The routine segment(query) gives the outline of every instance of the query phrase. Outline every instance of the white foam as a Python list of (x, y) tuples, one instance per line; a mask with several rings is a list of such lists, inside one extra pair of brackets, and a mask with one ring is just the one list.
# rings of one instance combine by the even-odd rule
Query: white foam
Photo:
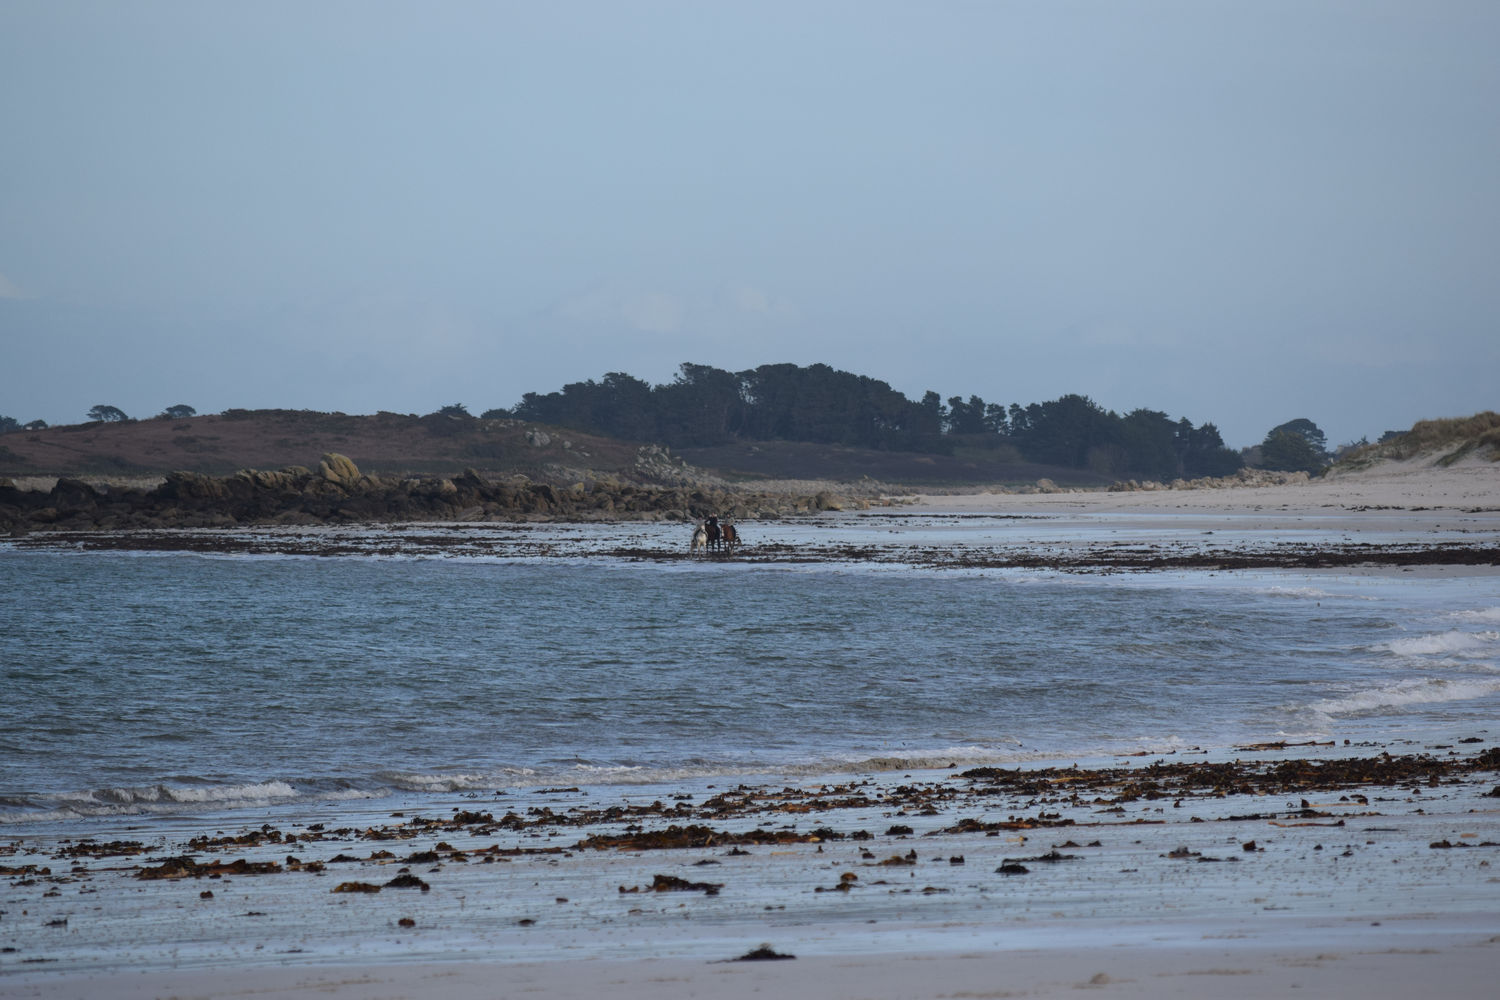
[(1500, 680), (1490, 679), (1451, 680), (1439, 678), (1405, 680), (1382, 687), (1353, 692), (1339, 697), (1320, 700), (1309, 706), (1311, 710), (1328, 717), (1346, 716), (1416, 705), (1481, 699), (1500, 693)]
[(1257, 592), (1271, 596), (1307, 599), (1317, 599), (1332, 598), (1337, 596), (1330, 592), (1319, 588), (1309, 587), (1296, 587), (1273, 586), (1264, 588), (1258, 588)]
[(630, 781), (646, 771), (644, 767), (637, 765), (590, 765), (581, 763), (573, 766), (571, 774), (588, 778), (591, 783), (610, 783), (615, 780)]
[(111, 788), (94, 793), (96, 800), (115, 805), (156, 804), (213, 804), (272, 801), (297, 798), (300, 794), (290, 784), (280, 781), (237, 785), (174, 786), (162, 785)]
[(1471, 632), (1459, 630), (1442, 632), (1394, 640), (1374, 647), (1403, 656), (1481, 656), (1491, 654), (1500, 642), (1500, 632), (1494, 631)]
[(529, 769), (503, 769), (497, 772), (469, 773), (428, 774), (409, 772), (389, 772), (379, 775), (381, 779), (400, 791), (425, 793), (438, 792), (453, 792), (480, 789), (490, 789), (520, 778), (530, 778), (537, 773)]
[(162, 784), (146, 786), (101, 788), (89, 792), (42, 796), (34, 801), (31, 808), (0, 811), (0, 824), (42, 822), (112, 816), (145, 815), (167, 815), (202, 809), (214, 811), (253, 808), (291, 803), (300, 800), (343, 801), (384, 797), (389, 789), (300, 789), (284, 781), (231, 785), (174, 786)]
[(1477, 609), (1452, 612), (1447, 617), (1453, 620), (1478, 623), (1495, 623), (1500, 624), (1500, 606), (1491, 608)]

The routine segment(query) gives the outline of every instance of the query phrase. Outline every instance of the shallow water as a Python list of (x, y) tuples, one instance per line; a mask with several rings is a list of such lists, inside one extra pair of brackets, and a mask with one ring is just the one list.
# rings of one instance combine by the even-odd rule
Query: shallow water
[[(1207, 571), (1080, 577), (1048, 572), (942, 570), (901, 563), (908, 545), (1079, 543), (1044, 520), (918, 516), (755, 527), (755, 540), (809, 544), (816, 534), (882, 552), (880, 561), (738, 563), (635, 560), (596, 554), (620, 545), (677, 549), (681, 528), (649, 525), (444, 528), (445, 546), (405, 541), (401, 532), (300, 531), (316, 543), (349, 538), (380, 554), (323, 557), (0, 550), (0, 687), (0, 821), (13, 824), (101, 815), (186, 812), (454, 790), (656, 781), (729, 775), (907, 768), (1225, 745), (1271, 739), (1343, 739), (1491, 724), (1500, 712), (1500, 578)], [(1101, 519), (1093, 540), (1119, 541), (1120, 527)], [(1170, 518), (1151, 532), (1170, 538)]]

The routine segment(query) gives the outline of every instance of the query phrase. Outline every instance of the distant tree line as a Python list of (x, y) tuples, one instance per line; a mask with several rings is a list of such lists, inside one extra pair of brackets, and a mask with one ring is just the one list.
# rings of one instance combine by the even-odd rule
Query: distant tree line
[[(96, 404), (89, 409), (87, 415), (90, 422), (115, 423), (129, 422), (131, 418), (122, 410), (116, 406), (105, 404)], [(0, 434), (9, 433), (25, 430), (44, 430), (50, 425), (44, 420), (37, 419), (23, 424), (12, 417), (0, 415)], [(183, 419), (197, 415), (195, 408), (186, 404), (176, 404), (168, 407), (157, 417), (171, 419)]]
[[(1260, 444), (1238, 453), (1226, 447), (1213, 423), (1199, 425), (1142, 407), (1120, 416), (1077, 393), (1030, 405), (991, 403), (976, 395), (943, 397), (931, 390), (914, 402), (885, 382), (833, 369), (826, 365), (772, 364), (737, 373), (685, 362), (671, 383), (655, 386), (625, 373), (614, 372), (546, 394), (528, 392), (514, 408), (485, 411), (484, 418), (511, 417), (631, 440), (659, 441), (674, 447), (713, 446), (737, 441), (776, 440), (837, 444), (881, 450), (952, 454), (957, 448), (1011, 448), (1033, 463), (1084, 469), (1103, 475), (1158, 479), (1230, 475), (1248, 463), (1275, 470), (1320, 472), (1331, 460), (1324, 433), (1308, 418), (1297, 418), (1273, 428)], [(457, 434), (472, 416), (464, 405), (454, 402), (429, 415), (436, 433)], [(98, 403), (87, 412), (91, 422), (119, 423), (131, 420), (119, 407)], [(42, 419), (25, 423), (0, 414), (0, 434), (47, 428)], [(157, 419), (186, 419), (197, 415), (194, 407), (181, 403), (166, 407)]]
[(659, 441), (675, 447), (712, 446), (743, 440), (778, 440), (838, 444), (875, 449), (951, 454), (957, 447), (1014, 447), (1030, 462), (1088, 469), (1104, 475), (1127, 475), (1159, 479), (1232, 474), (1244, 464), (1238, 453), (1226, 447), (1213, 423), (1195, 427), (1188, 419), (1172, 420), (1164, 413), (1140, 408), (1121, 416), (1078, 394), (1029, 405), (990, 403), (978, 396), (944, 398), (932, 390), (915, 402), (883, 381), (832, 369), (826, 365), (771, 364), (736, 373), (688, 362), (670, 384), (654, 386), (625, 373), (614, 372), (546, 394), (528, 392), (513, 409), (486, 411), (485, 417), (507, 416), (620, 438)]

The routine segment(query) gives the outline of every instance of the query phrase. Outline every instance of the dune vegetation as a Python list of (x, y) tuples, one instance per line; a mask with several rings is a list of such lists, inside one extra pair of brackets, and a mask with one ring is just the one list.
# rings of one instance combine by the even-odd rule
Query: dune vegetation
[(1364, 468), (1384, 460), (1404, 461), (1427, 455), (1433, 456), (1433, 464), (1447, 466), (1471, 455), (1492, 461), (1500, 461), (1500, 415), (1493, 411), (1486, 411), (1467, 417), (1424, 420), (1416, 423), (1409, 431), (1357, 449), (1345, 456), (1339, 465), (1346, 468)]

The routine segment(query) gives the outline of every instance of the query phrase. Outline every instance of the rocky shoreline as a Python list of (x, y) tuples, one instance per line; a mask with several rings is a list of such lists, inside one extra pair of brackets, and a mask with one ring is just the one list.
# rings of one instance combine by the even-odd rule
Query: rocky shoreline
[(256, 525), (301, 526), (376, 522), (661, 520), (686, 522), (713, 514), (735, 520), (761, 519), (870, 505), (870, 500), (846, 498), (826, 491), (809, 494), (733, 490), (709, 485), (654, 487), (601, 479), (560, 486), (517, 478), (490, 481), (471, 468), (456, 477), (393, 478), (362, 474), (348, 457), (325, 453), (316, 470), (295, 466), (273, 471), (245, 470), (220, 478), (192, 472), (172, 472), (160, 485), (146, 489), (123, 486), (95, 486), (76, 478), (60, 478), (48, 492), (21, 489), (12, 481), (0, 478), (0, 531), (19, 537), (35, 530), (85, 531), (172, 528), (228, 528)]
[[(890, 495), (909, 491), (872, 480), (843, 484), (819, 480), (760, 480), (734, 484), (710, 476), (688, 475), (647, 448), (636, 463), (645, 480), (635, 481), (573, 470), (580, 478), (566, 485), (531, 480), (522, 474), (496, 480), (470, 467), (457, 476), (384, 476), (362, 473), (350, 458), (326, 452), (316, 469), (293, 465), (276, 470), (243, 469), (225, 477), (180, 470), (159, 478), (0, 478), (0, 533), (18, 537), (34, 531), (109, 531), (147, 529), (333, 525), (406, 522), (647, 521), (686, 522), (713, 514), (731, 520), (758, 520), (891, 505)], [(1130, 481), (1113, 483), (1109, 492), (1125, 493), (1223, 490), (1244, 487), (1307, 485), (1307, 474), (1244, 469), (1232, 477), (1163, 483)], [(1078, 494), (1043, 478), (1033, 485), (988, 488), (987, 493), (1009, 495)], [(924, 488), (928, 494), (970, 494), (973, 490)]]

